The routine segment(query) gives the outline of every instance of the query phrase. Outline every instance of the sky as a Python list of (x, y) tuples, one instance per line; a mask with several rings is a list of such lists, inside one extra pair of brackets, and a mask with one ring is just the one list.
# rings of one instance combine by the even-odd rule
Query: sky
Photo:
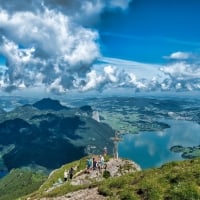
[(0, 0), (0, 94), (23, 94), (28, 93), (32, 95), (43, 94), (66, 95), (74, 93), (86, 94), (93, 91), (99, 93), (117, 91), (125, 93), (146, 92), (182, 92), (195, 93), (200, 91), (200, 14), (200, 1), (196, 0), (82, 0), (10, 0)]

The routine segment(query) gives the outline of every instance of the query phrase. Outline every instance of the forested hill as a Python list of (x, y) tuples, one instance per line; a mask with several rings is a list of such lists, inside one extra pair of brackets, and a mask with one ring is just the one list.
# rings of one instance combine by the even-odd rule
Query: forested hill
[(103, 151), (104, 146), (107, 146), (108, 151), (112, 151), (113, 145), (110, 139), (114, 134), (112, 129), (108, 125), (99, 122), (92, 118), (92, 114), (93, 110), (87, 106), (78, 108), (71, 108), (61, 105), (59, 101), (50, 99), (43, 99), (31, 105), (27, 105), (21, 106), (9, 112), (0, 112), (0, 155), (1, 153), (0, 162), (0, 170), (16, 168), (26, 166), (43, 167), (50, 170), (60, 167), (63, 164), (79, 159), (92, 151), (95, 153), (99, 153)]

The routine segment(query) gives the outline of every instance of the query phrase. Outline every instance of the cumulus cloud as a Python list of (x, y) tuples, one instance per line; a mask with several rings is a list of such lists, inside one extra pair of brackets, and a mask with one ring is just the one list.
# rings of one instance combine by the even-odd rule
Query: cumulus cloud
[[(167, 65), (157, 65), (147, 64), (117, 59), (109, 58), (101, 58), (102, 64), (98, 64), (96, 67), (96, 72), (98, 72), (98, 66), (104, 68), (107, 66), (109, 70), (104, 70), (104, 73), (101, 74), (101, 79), (94, 78), (97, 82), (93, 81), (93, 88), (97, 87), (98, 88), (105, 88), (109, 85), (111, 87), (116, 88), (114, 87), (132, 88), (132, 90), (137, 92), (142, 91), (189, 91), (200, 90), (200, 67), (198, 62), (193, 62), (179, 61), (171, 63)], [(112, 76), (108, 76), (106, 72), (110, 72)]]
[[(0, 53), (6, 60), (6, 67), (0, 75), (0, 79), (1, 87), (6, 91), (11, 91), (18, 88), (39, 87), (45, 86), (48, 91), (52, 91), (56, 93), (64, 93), (71, 89), (80, 89), (84, 91), (93, 87), (93, 77), (95, 73), (92, 69), (93, 62), (100, 56), (98, 40), (98, 31), (93, 28), (89, 28), (100, 19), (100, 15), (105, 9), (112, 10), (118, 9), (125, 10), (128, 6), (131, 0), (113, 0), (108, 2), (105, 0), (85, 0), (87, 1), (73, 0), (64, 1), (62, 0), (45, 0), (41, 1), (37, 0), (32, 0), (28, 1), (24, 0), (17, 1), (13, 0), (0, 0)], [(103, 73), (111, 80), (107, 82), (114, 82), (115, 76), (109, 70)], [(106, 82), (98, 79), (101, 75), (96, 74), (97, 79), (95, 83)]]
[[(139, 92), (140, 91), (150, 91), (159, 89), (161, 80), (164, 80), (164, 74), (160, 71), (161, 65), (146, 64), (137, 62), (124, 60), (113, 58), (112, 58), (103, 57), (99, 59), (100, 63), (93, 68), (99, 73), (97, 74), (101, 74), (101, 79), (96, 86), (97, 88), (106, 89), (107, 89), (108, 86), (112, 88), (132, 88), (134, 92), (135, 91)], [(102, 73), (99, 72), (99, 68), (104, 69)]]
[(120, 80), (120, 75), (121, 75), (124, 77), (126, 77), (126, 74), (122, 74), (123, 72), (118, 70), (117, 68), (109, 65), (104, 67), (102, 72), (98, 73), (97, 71), (93, 70), (89, 73), (87, 74), (86, 85), (82, 87), (82, 91), (84, 91), (92, 89), (96, 89), (100, 91), (108, 87), (117, 87), (123, 82), (121, 81)]
[[(99, 55), (99, 49), (97, 41), (98, 37), (98, 33), (93, 30), (87, 29), (77, 24), (73, 24), (69, 17), (62, 14), (62, 13), (47, 9), (41, 13), (34, 13), (29, 11), (17, 12), (11, 14), (5, 10), (0, 10), (0, 23), (1, 37), (0, 48), (1, 46), (0, 54), (6, 58), (6, 64), (8, 68), (4, 85), (19, 87), (19, 85), (23, 82), (26, 87), (33, 86), (36, 84), (45, 84), (51, 88), (51, 85), (59, 78), (61, 79), (60, 83), (65, 83), (64, 77), (70, 77), (72, 81), (74, 74), (81, 76), (85, 74), (90, 68), (92, 63)], [(69, 82), (69, 85), (63, 84), (66, 89), (71, 87), (73, 84)]]
[(46, 88), (47, 92), (52, 92), (58, 94), (67, 92), (71, 90), (76, 90), (84, 92), (90, 90), (97, 90), (101, 91), (108, 88), (131, 88), (136, 91), (174, 90), (178, 91), (187, 90), (200, 90), (200, 75), (199, 64), (195, 60), (195, 56), (191, 53), (179, 51), (165, 57), (174, 63), (164, 66), (151, 64), (147, 64), (110, 58), (101, 57), (99, 43), (99, 35), (94, 25), (101, 19), (101, 13), (105, 11), (113, 12), (126, 10), (131, 0), (87, 0), (83, 1), (77, 0), (29, 0), (31, 1), (23, 0), (18, 1), (14, 0), (0, 0), (0, 55), (6, 59), (6, 66), (0, 66), (0, 88), (8, 92), (18, 89), (29, 88)]
[(186, 91), (189, 91), (200, 90), (200, 69), (199, 60), (198, 56), (191, 52), (185, 52), (180, 51), (172, 53), (170, 56), (164, 57), (171, 60), (173, 62), (171, 62), (167, 65), (160, 68), (160, 70), (164, 75), (165, 76), (164, 80), (160, 83), (161, 89), (162, 90)]
[(126, 9), (132, 0), (109, 0), (111, 1), (103, 0), (83, 0), (85, 1), (79, 0), (42, 0), (44, 1), (38, 0), (21, 0), (17, 2), (14, 0), (0, 0), (0, 4), (3, 9), (7, 10), (12, 13), (14, 13), (20, 11), (42, 12), (47, 8), (51, 10), (55, 10), (73, 18), (73, 21), (75, 21), (85, 25), (90, 25), (96, 23), (100, 18), (100, 14), (105, 10), (110, 10), (121, 9), (122, 11)]
[(200, 68), (199, 64), (195, 63), (191, 64), (192, 63), (182, 62), (175, 62), (177, 63), (173, 63), (160, 69), (166, 76), (161, 85), (161, 88), (164, 90), (172, 90), (172, 89), (180, 91), (185, 91), (190, 90), (188, 91), (199, 90), (200, 88)]

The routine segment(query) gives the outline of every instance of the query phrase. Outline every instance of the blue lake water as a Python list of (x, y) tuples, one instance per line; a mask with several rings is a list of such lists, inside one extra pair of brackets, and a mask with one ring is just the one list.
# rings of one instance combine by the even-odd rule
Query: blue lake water
[[(153, 132), (141, 132), (138, 134), (127, 134), (123, 136), (123, 141), (119, 143), (119, 156), (125, 158), (131, 159), (140, 165), (143, 169), (161, 166), (163, 164), (170, 161), (177, 160), (182, 160), (181, 154), (171, 152), (170, 147), (177, 145), (181, 145), (186, 147), (189, 146), (195, 146), (200, 145), (200, 126), (196, 123), (188, 121), (174, 120), (165, 120), (163, 121), (171, 126), (171, 127), (162, 131), (157, 132), (151, 131)], [(0, 171), (0, 179), (9, 172), (5, 171)]]
[(148, 168), (157, 167), (167, 162), (175, 160), (182, 160), (181, 155), (182, 154), (170, 152), (170, 147), (177, 145), (181, 145), (186, 147), (191, 146), (195, 146), (200, 145), (200, 125), (196, 123), (188, 121), (174, 120), (165, 120), (164, 122), (169, 124), (171, 127), (162, 131), (158, 132), (141, 132), (138, 134), (127, 134), (123, 136), (123, 141), (119, 143), (119, 156), (130, 159), (134, 161), (140, 165), (143, 169)]
[(7, 175), (8, 171), (0, 171), (0, 179)]

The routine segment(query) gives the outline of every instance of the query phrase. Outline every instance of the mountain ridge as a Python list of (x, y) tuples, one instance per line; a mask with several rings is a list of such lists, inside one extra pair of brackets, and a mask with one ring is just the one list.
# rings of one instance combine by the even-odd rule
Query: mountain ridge
[[(91, 184), (85, 184), (84, 187), (76, 186), (72, 187), (73, 181), (64, 184), (52, 190), (48, 190), (52, 183), (52, 179), (56, 180), (60, 176), (61, 176), (64, 169), (69, 166), (64, 166), (57, 171), (54, 175), (52, 174), (48, 180), (43, 184), (37, 192), (29, 196), (30, 200), (40, 198), (44, 200), (49, 200), (53, 198), (55, 200), (75, 200), (79, 197), (85, 196), (84, 200), (92, 200), (97, 199), (93, 197), (97, 197), (98, 200), (111, 199), (122, 199), (134, 200), (147, 199), (151, 200), (160, 199), (174, 199), (178, 200), (187, 199), (200, 199), (200, 189), (199, 191), (200, 184), (199, 179), (200, 171), (200, 158), (195, 159), (182, 161), (175, 161), (167, 163), (158, 168), (154, 168), (146, 170), (123, 173), (119, 176), (109, 177), (102, 180), (98, 182), (93, 181)], [(127, 166), (126, 165), (120, 167), (120, 163), (118, 166), (121, 171), (126, 170)], [(75, 166), (73, 162), (70, 166)], [(43, 196), (37, 196), (37, 194), (42, 195)]]
[[(1, 114), (0, 127), (0, 145), (7, 146), (14, 145), (14, 148), (1, 157), (0, 163), (4, 163), (4, 165), (0, 165), (0, 169), (6, 167), (9, 171), (13, 168), (17, 168), (34, 164), (45, 167), (50, 170), (57, 168), (61, 165), (80, 158), (90, 153), (87, 147), (94, 146), (97, 148), (92, 150), (95, 151), (101, 152), (104, 146), (108, 146), (108, 150), (112, 151), (113, 144), (110, 138), (115, 134), (111, 127), (103, 123), (98, 122), (92, 118), (92, 108), (90, 107), (90, 111), (88, 114), (88, 109), (84, 110), (80, 108), (70, 108), (63, 106), (57, 100), (43, 99), (31, 105), (26, 105), (18, 107), (11, 111)], [(50, 105), (53, 105), (52, 109), (48, 109)], [(38, 110), (35, 105), (40, 105)]]
[[(85, 170), (85, 165), (88, 157), (84, 157), (79, 160), (66, 164), (55, 170), (45, 179), (41, 177), (38, 181), (42, 180), (35, 191), (29, 189), (29, 193), (24, 193), (25, 196), (17, 196), (22, 200), (34, 200), (38, 199), (45, 200), (76, 200), (81, 198), (83, 200), (95, 200), (93, 199), (102, 200), (121, 199), (136, 200), (147, 199), (151, 200), (160, 199), (174, 199), (178, 200), (199, 199), (200, 197), (200, 189), (199, 191), (200, 183), (200, 158), (181, 161), (175, 161), (167, 163), (158, 168), (154, 168), (138, 171), (130, 171), (130, 165), (125, 165), (123, 166), (118, 163), (118, 168), (121, 176), (105, 177), (97, 181), (86, 174), (85, 179), (86, 182), (81, 185), (74, 185), (78, 177), (82, 175), (81, 171)], [(12, 192), (18, 192), (14, 190), (16, 186), (13, 186), (9, 192), (6, 190), (12, 182), (13, 176), (15, 177), (15, 185), (20, 178), (20, 176), (15, 176), (14, 170), (8, 176), (0, 180), (0, 191), (8, 192), (8, 196), (0, 196), (0, 200), (7, 200), (14, 199), (9, 196), (13, 194)], [(76, 172), (72, 181), (63, 182), (63, 177), (64, 171), (70, 169), (71, 167), (75, 168)], [(110, 157), (106, 157), (106, 161), (108, 164), (110, 159), (114, 159)], [(21, 188), (18, 187), (18, 190), (22, 190), (23, 187), (30, 187), (26, 184)], [(27, 188), (23, 190), (27, 192)], [(87, 183), (88, 180), (92, 182)]]

